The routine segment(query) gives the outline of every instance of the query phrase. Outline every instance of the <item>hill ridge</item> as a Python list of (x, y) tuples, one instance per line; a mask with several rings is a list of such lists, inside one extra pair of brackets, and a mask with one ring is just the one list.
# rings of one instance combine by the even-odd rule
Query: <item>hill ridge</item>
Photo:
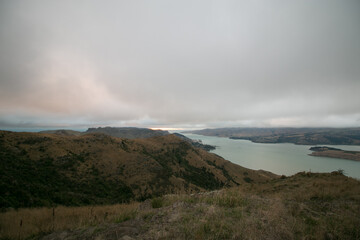
[(0, 199), (0, 208), (15, 207), (25, 207), (61, 205), (111, 204), (133, 200), (141, 200), (169, 193), (187, 193), (217, 189), (228, 186), (234, 186), (251, 182), (264, 181), (274, 178), (274, 174), (247, 169), (231, 163), (216, 155), (194, 147), (189, 143), (172, 134), (150, 138), (134, 139), (128, 139), (112, 137), (101, 133), (91, 133), (79, 136), (69, 136), (39, 133), (20, 133), (0, 131), (0, 171), (1, 192), (4, 193)]

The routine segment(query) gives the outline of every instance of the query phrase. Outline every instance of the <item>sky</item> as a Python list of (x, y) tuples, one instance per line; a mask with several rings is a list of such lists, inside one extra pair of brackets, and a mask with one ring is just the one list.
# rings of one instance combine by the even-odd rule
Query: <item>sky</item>
[(0, 129), (82, 128), (102, 126), (126, 126), (171, 129), (191, 129), (225, 127), (360, 127), (360, 0), (232, 0), (174, 0), (133, 0), (123, 1), (61, 0), (0, 0)]

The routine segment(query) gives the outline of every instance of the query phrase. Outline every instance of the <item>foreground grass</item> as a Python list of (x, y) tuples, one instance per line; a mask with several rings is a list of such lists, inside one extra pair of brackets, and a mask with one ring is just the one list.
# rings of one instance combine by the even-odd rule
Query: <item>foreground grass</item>
[(42, 235), (56, 231), (82, 228), (112, 222), (120, 222), (128, 220), (134, 216), (139, 203), (132, 203), (130, 204), (121, 204), (102, 206), (72, 207), (43, 208), (27, 209), (11, 210), (4, 213), (0, 213), (0, 239), (23, 239), (38, 235)]
[[(135, 239), (360, 239), (360, 182), (337, 173), (329, 174), (300, 173), (291, 177), (279, 179), (267, 183), (257, 184), (247, 184), (234, 188), (189, 195), (168, 195), (156, 198), (140, 203), (121, 205), (75, 208), (67, 208), (63, 207), (55, 208), (55, 220), (52, 214), (52, 209), (24, 209), (17, 211), (13, 210), (0, 215), (1, 236), (15, 239), (28, 237), (37, 234), (34, 239), (41, 238), (41, 233), (54, 232), (44, 239), (111, 239), (109, 234), (116, 233), (117, 238), (127, 235)], [(23, 226), (19, 227), (20, 220), (23, 220)], [(61, 231), (66, 229), (71, 230), (65, 233)]]
[[(335, 180), (329, 183), (327, 178), (310, 179), (312, 180), (304, 183), (300, 187), (295, 179), (293, 185), (287, 181), (278, 181), (270, 184), (254, 185), (248, 188), (236, 188), (201, 196), (196, 198), (183, 196), (182, 202), (195, 204), (196, 208), (190, 207), (187, 211), (183, 211), (182, 222), (179, 229), (171, 233), (164, 232), (168, 239), (174, 238), (187, 239), (360, 239), (360, 186), (358, 182), (349, 182), (347, 186), (341, 181)], [(312, 188), (308, 187), (311, 181)], [(178, 199), (179, 196), (172, 196)]]

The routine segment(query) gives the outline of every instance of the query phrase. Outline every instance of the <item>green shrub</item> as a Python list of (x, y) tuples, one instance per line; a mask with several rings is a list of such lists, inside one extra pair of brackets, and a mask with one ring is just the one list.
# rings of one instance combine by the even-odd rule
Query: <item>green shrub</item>
[(151, 203), (153, 208), (159, 208), (163, 207), (164, 203), (163, 199), (161, 198), (154, 198)]
[(252, 179), (248, 177), (245, 177), (243, 178), (245, 182), (250, 183), (254, 181)]

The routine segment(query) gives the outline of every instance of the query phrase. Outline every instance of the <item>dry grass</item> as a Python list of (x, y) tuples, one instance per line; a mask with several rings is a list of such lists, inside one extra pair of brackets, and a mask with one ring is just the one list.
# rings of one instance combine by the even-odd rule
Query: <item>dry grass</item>
[(132, 203), (128, 204), (122, 204), (102, 206), (72, 207), (41, 208), (12, 210), (4, 213), (0, 213), (0, 238), (23, 239), (33, 235), (37, 235), (62, 230), (70, 230), (104, 223), (111, 222), (120, 222), (128, 220), (135, 215), (139, 203)]
[(282, 201), (278, 199), (273, 199), (261, 198), (255, 195), (244, 193), (241, 188), (234, 188), (226, 190), (194, 195), (193, 196), (183, 195), (170, 195), (165, 197), (164, 202), (170, 206), (179, 201), (190, 204), (187, 208), (183, 209), (179, 223), (166, 235), (165, 239), (293, 239), (293, 227), (295, 220), (288, 212)]
[[(184, 194), (174, 194), (156, 198), (137, 204), (91, 207), (68, 208), (60, 207), (55, 209), (55, 221), (52, 217), (52, 209), (25, 209), (0, 214), (1, 236), (9, 236), (17, 240), (20, 228), (22, 237), (43, 233), (55, 231), (65, 229), (75, 229), (110, 222), (125, 222), (116, 226), (124, 225), (137, 229), (137, 233), (130, 236), (136, 239), (360, 239), (360, 182), (342, 175), (330, 174), (300, 173), (289, 178), (279, 179), (267, 183), (245, 184), (237, 187), (210, 192), (206, 192), (188, 195)], [(105, 228), (96, 236), (104, 240), (111, 230)], [(78, 240), (88, 237), (78, 232), (75, 238), (70, 238)], [(23, 227), (18, 226), (22, 218)]]
[[(359, 181), (339, 175), (304, 173), (289, 178), (273, 181), (268, 183), (248, 185), (218, 191), (189, 195), (167, 195), (161, 199), (163, 205), (160, 209), (149, 214), (152, 217), (146, 217), (152, 230), (150, 236), (156, 239), (360, 239), (360, 185)], [(156, 226), (150, 223), (155, 220)], [(168, 226), (163, 228), (157, 226)]]

